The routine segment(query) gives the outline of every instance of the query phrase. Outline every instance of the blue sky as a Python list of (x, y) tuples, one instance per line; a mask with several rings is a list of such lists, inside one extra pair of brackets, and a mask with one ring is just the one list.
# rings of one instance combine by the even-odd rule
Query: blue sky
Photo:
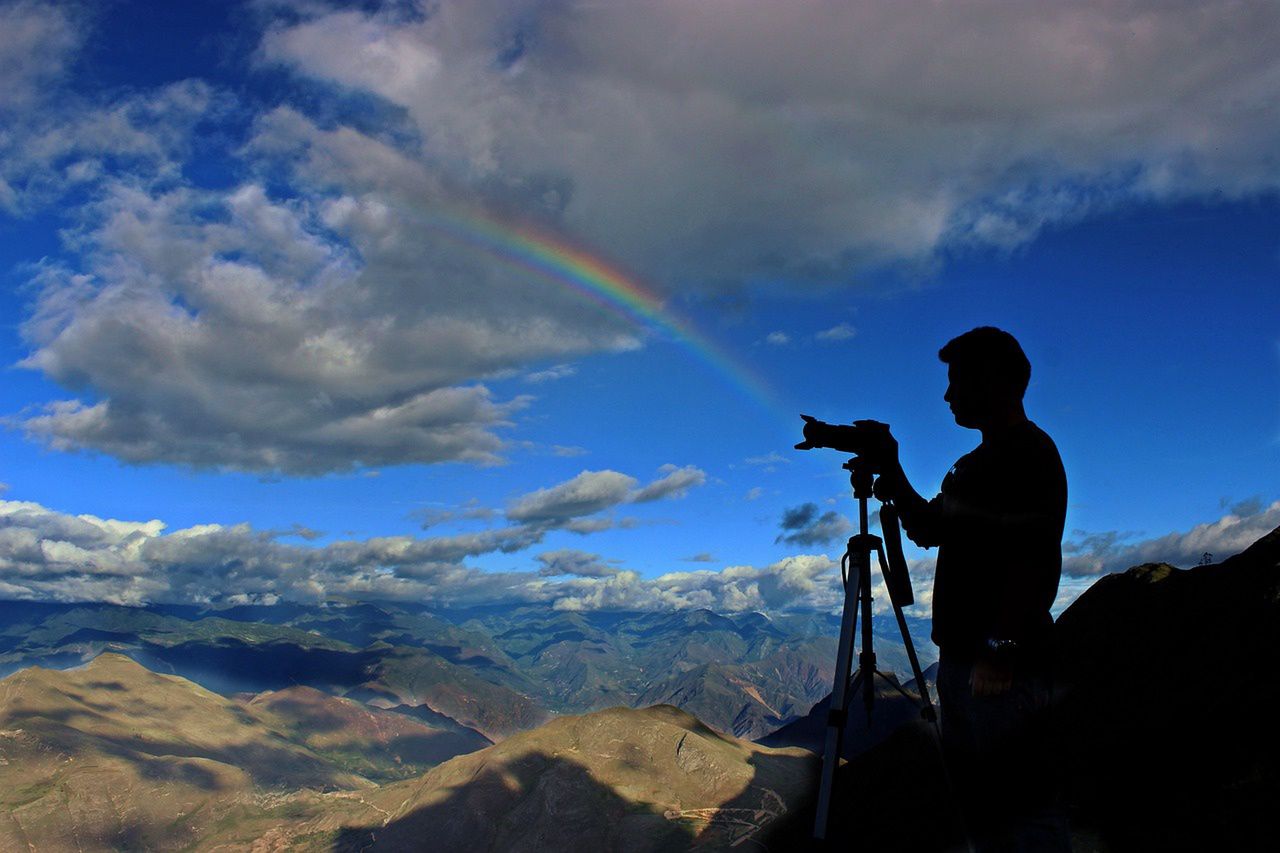
[[(1275, 8), (1246, 2), (1202, 16), (1194, 5), (1077, 3), (1060, 9), (988, 0), (975, 15), (913, 3), (812, 3), (799, 10), (760, 2), (350, 4), (264, 0), (245, 3), (0, 3), (0, 250), (4, 524), (0, 529), (0, 594), (123, 601), (355, 597), (552, 601), (563, 607), (703, 605), (735, 610), (830, 605), (851, 502), (838, 453), (792, 451), (801, 411), (834, 421), (873, 417), (893, 424), (909, 475), (927, 492), (978, 437), (950, 422), (937, 348), (974, 325), (999, 325), (1018, 336), (1034, 365), (1027, 412), (1058, 441), (1071, 483), (1064, 602), (1102, 573), (1154, 558), (1189, 565), (1207, 550), (1222, 558), (1280, 523), (1280, 181)], [(661, 327), (622, 321), (559, 285), (424, 231), (421, 218), (436, 215), (529, 225), (621, 269), (772, 391), (766, 405), (743, 393), (731, 374)], [(910, 549), (922, 595), (929, 587), (931, 553)]]

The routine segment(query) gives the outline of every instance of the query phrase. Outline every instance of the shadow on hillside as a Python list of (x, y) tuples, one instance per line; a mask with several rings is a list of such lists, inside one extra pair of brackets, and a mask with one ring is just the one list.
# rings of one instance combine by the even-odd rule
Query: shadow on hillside
[[(155, 778), (157, 773), (173, 773), (159, 759), (208, 759), (243, 770), (258, 787), (267, 789), (286, 788), (310, 788), (329, 790), (347, 787), (338, 770), (321, 760), (301, 752), (262, 743), (228, 744), (217, 749), (171, 740), (96, 736), (92, 745), (108, 755), (133, 763), (144, 777)], [(183, 770), (187, 777), (180, 780), (210, 791), (218, 789), (216, 777), (209, 773), (191, 775), (193, 771)]]
[(762, 842), (769, 851), (836, 850), (863, 850), (896, 853), (963, 850), (963, 838), (959, 820), (952, 807), (940, 755), (929, 723), (913, 721), (899, 726), (886, 739), (843, 764), (837, 774), (825, 847), (813, 842), (818, 770), (821, 765), (816, 755), (812, 765), (813, 781), (808, 798), (763, 836)]
[(350, 652), (318, 648), (308, 648), (287, 642), (248, 643), (232, 638), (221, 638), (215, 643), (193, 641), (171, 646), (145, 643), (140, 647), (121, 650), (142, 665), (155, 672), (172, 672), (199, 684), (207, 689), (226, 695), (242, 692), (255, 693), (303, 684), (344, 688), (360, 684), (369, 678), (369, 671), (379, 659), (379, 653), (366, 651)]
[[(333, 843), (332, 853), (363, 851), (485, 851), (595, 853), (659, 853), (663, 851), (718, 850), (740, 845), (747, 840), (757, 842), (741, 849), (760, 849), (761, 829), (778, 821), (803, 795), (803, 788), (817, 773), (811, 756), (757, 755), (752, 761), (756, 775), (746, 790), (718, 808), (697, 808), (697, 803), (682, 803), (684, 810), (661, 813), (653, 806), (636, 804), (593, 777), (588, 768), (564, 756), (537, 751), (501, 768), (487, 767), (474, 777), (462, 777), (434, 792), (420, 795), (424, 799), (380, 828), (348, 827), (341, 830)], [(660, 779), (649, 784), (661, 790)]]
[(486, 767), (479, 774), (433, 792), (424, 792), (424, 802), (413, 806), (380, 828), (343, 828), (333, 843), (332, 853), (355, 853), (359, 851), (531, 851), (659, 851), (687, 849), (693, 836), (686, 828), (652, 811), (639, 808), (593, 778), (586, 767), (568, 759), (536, 751), (498, 769)]

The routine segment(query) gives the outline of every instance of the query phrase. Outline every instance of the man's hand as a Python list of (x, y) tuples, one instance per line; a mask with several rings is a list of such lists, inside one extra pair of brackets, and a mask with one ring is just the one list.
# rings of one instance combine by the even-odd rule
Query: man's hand
[(1013, 681), (1013, 670), (1009, 665), (980, 658), (974, 665), (971, 673), (970, 684), (972, 695), (976, 697), (984, 697), (999, 696), (1011, 689)]
[(874, 482), (873, 492), (875, 497), (882, 502), (894, 501), (900, 494), (906, 478), (899, 464), (882, 471)]
[(877, 420), (854, 420), (854, 425), (858, 430), (863, 442), (862, 455), (875, 460), (882, 469), (899, 467), (899, 451), (898, 442), (892, 434), (889, 425)]

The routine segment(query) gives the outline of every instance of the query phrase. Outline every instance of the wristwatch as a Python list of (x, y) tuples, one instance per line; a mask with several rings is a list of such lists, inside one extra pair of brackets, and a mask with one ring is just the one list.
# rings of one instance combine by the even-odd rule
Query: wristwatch
[(986, 640), (986, 646), (987, 650), (997, 657), (1002, 659), (1006, 659), (1017, 652), (1019, 648), (1019, 644), (1016, 640), (995, 638), (993, 637)]

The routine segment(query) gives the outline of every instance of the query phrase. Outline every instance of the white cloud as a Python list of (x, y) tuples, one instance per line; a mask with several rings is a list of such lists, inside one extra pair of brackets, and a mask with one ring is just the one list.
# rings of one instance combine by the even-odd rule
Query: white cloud
[(534, 384), (539, 384), (572, 376), (576, 374), (576, 369), (573, 365), (567, 364), (559, 364), (546, 369), (529, 373), (524, 376), (524, 381)]
[(506, 512), (508, 518), (519, 522), (560, 527), (578, 532), (593, 532), (610, 523), (603, 519), (584, 521), (588, 517), (626, 503), (640, 503), (682, 497), (691, 489), (706, 483), (706, 473), (695, 466), (678, 467), (667, 463), (659, 469), (662, 476), (639, 489), (637, 479), (611, 470), (593, 471), (585, 470), (567, 481), (520, 496), (513, 501)]
[(744, 464), (762, 467), (767, 471), (771, 471), (776, 470), (776, 465), (789, 464), (791, 460), (775, 451), (770, 451), (769, 453), (744, 459)]
[[(259, 185), (249, 184), (223, 195), (180, 188), (156, 194), (115, 183), (91, 212), (96, 226), (82, 236), (90, 265), (88, 274), (50, 266), (40, 274), (37, 308), (22, 329), (34, 352), (22, 363), (71, 388), (91, 388), (97, 401), (59, 401), (25, 422), (26, 431), (60, 449), (96, 449), (129, 461), (302, 474), (412, 462), (497, 461), (505, 445), (497, 433), (528, 400), (496, 401), (482, 384), (456, 384), (554, 352), (576, 352), (626, 343), (605, 324), (585, 334), (555, 316), (563, 303), (498, 300), (505, 308), (487, 307), (496, 290), (484, 286), (483, 270), (443, 251), (435, 262), (399, 257), (390, 271), (388, 253), (357, 238), (353, 247), (328, 229), (339, 220), (348, 227), (359, 210), (380, 222), (370, 207), (345, 198), (319, 205), (271, 199)], [(395, 244), (401, 225), (387, 225), (383, 236)], [(429, 241), (413, 243), (421, 253)]]
[(592, 515), (625, 502), (638, 482), (634, 478), (612, 470), (592, 471), (585, 470), (569, 480), (549, 488), (537, 490), (517, 498), (507, 510), (507, 517), (515, 521), (556, 524), (574, 518)]
[[(1150, 0), (1048, 4), (985, 0), (965, 4), (656, 0), (588, 5), (509, 0), (442, 0), (418, 16), (297, 4), (267, 28), (257, 58), (309, 79), (370, 92), (399, 107), (405, 127), (308, 118), (302, 98), (257, 116), (243, 147), (217, 152), (246, 177), (242, 185), (218, 192), (190, 187), (182, 167), (232, 97), (199, 80), (90, 101), (58, 85), (85, 32), (58, 7), (24, 1), (0, 6), (0, 209), (22, 213), (77, 186), (93, 199), (67, 231), (67, 261), (40, 269), (36, 312), (23, 326), (33, 366), (74, 394), (25, 422), (28, 432), (60, 449), (98, 451), (132, 462), (306, 474), (415, 462), (497, 462), (507, 448), (502, 431), (529, 400), (493, 398), (484, 381), (591, 353), (636, 347), (644, 334), (486, 244), (480, 222), (529, 222), (632, 271), (663, 294), (779, 281), (845, 283), (860, 264), (926, 263), (954, 247), (1015, 246), (1051, 225), (1121, 202), (1248, 194), (1277, 188), (1280, 7), (1260, 0), (1161, 3)], [(555, 367), (525, 374), (531, 382), (566, 372)], [(853, 330), (843, 323), (818, 335), (828, 341)]]
[(647, 0), (618, 4), (542, 4), (524, 0), (445, 1), (417, 21), (341, 10), (275, 29), (263, 40), (262, 57), (310, 77), (376, 93), (405, 109), (425, 138), (424, 157), (453, 184), (556, 220), (563, 228), (665, 284), (805, 276), (843, 282), (848, 263), (927, 258), (939, 248), (974, 243), (1012, 247), (1047, 225), (1125, 200), (1253, 192), (1278, 185), (1271, 158), (1280, 137), (1274, 99), (1279, 71), (1280, 10), (1264, 0), (1166, 3), (1146, 0), (1045, 5), (1003, 0), (959, 4), (846, 2), (842, 0), (781, 4), (767, 0)]
[(172, 84), (147, 93), (130, 93), (108, 103), (87, 103), (74, 94), (56, 89), (39, 91), (40, 101), (6, 116), (0, 108), (6, 131), (0, 134), (0, 213), (24, 215), (60, 198), (72, 190), (91, 191), (106, 181), (124, 174), (132, 187), (166, 184), (180, 179), (182, 161), (190, 154), (200, 124), (224, 113), (228, 100), (202, 81), (190, 80)]
[(768, 333), (764, 338), (764, 342), (773, 346), (784, 346), (790, 343), (790, 336), (781, 330)]
[(539, 576), (550, 577), (569, 575), (579, 577), (598, 578), (607, 577), (619, 573), (621, 570), (602, 561), (600, 555), (573, 549), (560, 549), (539, 554), (536, 558), (542, 565), (538, 572)]
[[(837, 565), (828, 555), (793, 555), (766, 566), (731, 566), (724, 569), (674, 572), (647, 579), (595, 554), (573, 549), (553, 549), (534, 556), (535, 567), (525, 571), (488, 572), (466, 565), (465, 559), (491, 553), (521, 553), (541, 542), (548, 530), (526, 524), (451, 536), (421, 537), (397, 536), (335, 542), (322, 546), (281, 541), (295, 531), (258, 531), (247, 525), (198, 525), (169, 532), (161, 520), (131, 521), (61, 513), (31, 502), (0, 500), (0, 597), (72, 601), (203, 603), (230, 601), (227, 590), (254, 600), (279, 599), (310, 602), (336, 598), (387, 598), (453, 604), (542, 601), (567, 610), (608, 608), (661, 609), (705, 607), (721, 611), (816, 609), (834, 612), (843, 600)], [(1184, 554), (1191, 565), (1210, 547), (1219, 561), (1280, 525), (1280, 501), (1247, 518), (1234, 515), (1118, 552), (1127, 565)], [(922, 559), (909, 566), (916, 603), (907, 613), (927, 618), (932, 607), (933, 559)], [(1097, 576), (1066, 573), (1053, 611), (1057, 614), (1095, 581)], [(878, 573), (873, 576), (873, 602), (876, 614), (891, 609), (887, 592)]]
[(624, 571), (603, 580), (574, 580), (560, 584), (552, 600), (555, 608), (568, 610), (621, 609), (662, 610), (666, 609), (705, 608), (723, 612), (811, 609), (832, 610), (840, 604), (839, 583), (835, 563), (823, 555), (800, 555), (787, 558), (765, 567), (734, 566), (718, 571), (671, 572), (652, 579), (641, 578), (636, 572)]
[[(1181, 567), (1195, 566), (1208, 553), (1214, 562), (1218, 562), (1243, 550), (1260, 538), (1280, 526), (1280, 500), (1264, 507), (1259, 500), (1238, 504), (1233, 510), (1216, 521), (1197, 525), (1190, 529), (1136, 542), (1128, 542), (1135, 534), (1111, 532), (1091, 535), (1079, 534), (1075, 540), (1064, 544), (1064, 572), (1071, 575), (1088, 576), (1123, 570), (1142, 563), (1162, 562)], [(1235, 510), (1241, 510), (1245, 514), (1236, 514)]]
[(548, 550), (535, 556), (536, 570), (490, 573), (465, 565), (465, 558), (495, 552), (519, 553), (539, 543), (546, 530), (524, 525), (460, 535), (419, 538), (403, 536), (341, 541), (322, 546), (283, 542), (293, 531), (258, 531), (247, 525), (204, 525), (168, 532), (161, 521), (131, 522), (63, 514), (33, 503), (0, 500), (0, 595), (10, 598), (135, 604), (287, 600), (311, 602), (337, 598), (384, 598), (454, 604), (509, 602), (546, 602), (562, 609), (613, 608), (661, 609), (707, 607), (723, 611), (831, 607), (837, 602), (834, 564), (825, 556), (793, 556), (763, 568), (739, 566), (719, 571), (675, 572), (647, 580), (596, 555), (573, 549)]
[(633, 503), (649, 502), (674, 497), (683, 497), (691, 489), (704, 485), (706, 481), (706, 473), (695, 466), (691, 465), (680, 467), (668, 463), (659, 469), (663, 476), (646, 485), (632, 494), (629, 499)]
[(848, 340), (854, 338), (857, 334), (857, 330), (853, 325), (846, 322), (843, 322), (832, 327), (815, 334), (816, 340), (823, 342), (838, 342)]
[(0, 112), (29, 105), (38, 100), (45, 89), (62, 74), (83, 36), (64, 9), (51, 3), (23, 2), (0, 3)]

